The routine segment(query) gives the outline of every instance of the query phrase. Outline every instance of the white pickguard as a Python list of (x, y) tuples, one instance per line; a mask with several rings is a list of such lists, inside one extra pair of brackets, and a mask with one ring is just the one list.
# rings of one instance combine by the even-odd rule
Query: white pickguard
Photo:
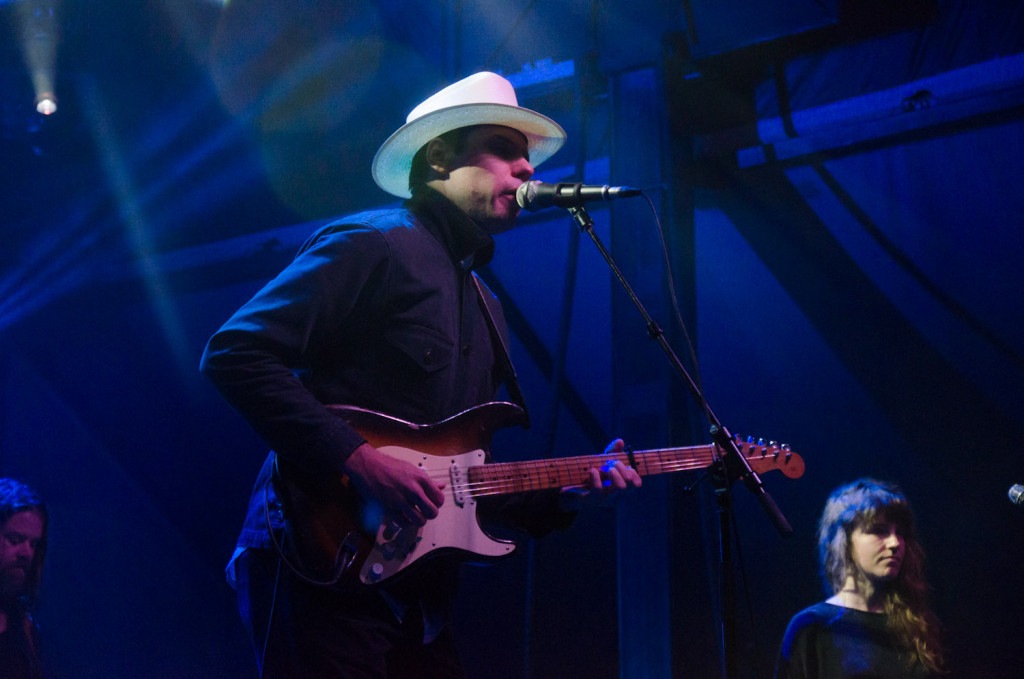
[(423, 468), (433, 478), (446, 476), (445, 500), (439, 509), (439, 515), (421, 527), (397, 529), (389, 525), (380, 525), (375, 542), (360, 571), (360, 579), (367, 584), (377, 583), (401, 571), (419, 559), (437, 550), (455, 549), (483, 557), (499, 557), (510, 553), (517, 547), (514, 542), (494, 539), (484, 532), (478, 522), (475, 497), (465, 490), (466, 472), (470, 467), (483, 465), (487, 459), (484, 450), (476, 450), (449, 456), (428, 455), (405, 447), (385, 445), (379, 448), (381, 452)]

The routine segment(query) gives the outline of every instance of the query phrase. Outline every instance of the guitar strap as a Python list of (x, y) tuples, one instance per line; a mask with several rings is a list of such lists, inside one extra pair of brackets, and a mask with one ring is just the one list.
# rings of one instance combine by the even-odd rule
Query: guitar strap
[(519, 385), (517, 375), (506, 342), (498, 327), (491, 309), (489, 298), (493, 299), (493, 294), (484, 290), (484, 286), (476, 272), (469, 271), (478, 294), (478, 298), (487, 320), (493, 344), (501, 349), (497, 353), (506, 373), (505, 384), (510, 396), (514, 403), (523, 410), (523, 428), (529, 428), (530, 424), (529, 412)]

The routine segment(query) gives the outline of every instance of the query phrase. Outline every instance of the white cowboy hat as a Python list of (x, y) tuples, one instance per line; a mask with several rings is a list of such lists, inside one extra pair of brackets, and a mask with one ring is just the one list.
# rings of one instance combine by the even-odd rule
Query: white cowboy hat
[(466, 126), (484, 124), (507, 126), (522, 132), (527, 138), (531, 165), (536, 166), (551, 156), (563, 145), (566, 136), (562, 127), (548, 117), (529, 109), (519, 107), (513, 87), (507, 79), (490, 72), (479, 72), (455, 83), (434, 94), (411, 111), (405, 124), (388, 138), (376, 153), (372, 166), (372, 175), (375, 181), (384, 191), (399, 197), (410, 197), (408, 182), (414, 154), (430, 140), (446, 132)]

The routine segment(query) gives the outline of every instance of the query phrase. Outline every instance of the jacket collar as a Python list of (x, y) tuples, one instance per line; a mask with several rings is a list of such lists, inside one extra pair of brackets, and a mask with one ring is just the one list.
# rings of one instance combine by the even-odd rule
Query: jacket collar
[(478, 225), (463, 211), (445, 196), (430, 187), (423, 185), (415, 189), (411, 198), (404, 203), (404, 207), (417, 216), (428, 230), (442, 243), (455, 263), (464, 270), (481, 267), (490, 262), (494, 255), (495, 245), (493, 238)]

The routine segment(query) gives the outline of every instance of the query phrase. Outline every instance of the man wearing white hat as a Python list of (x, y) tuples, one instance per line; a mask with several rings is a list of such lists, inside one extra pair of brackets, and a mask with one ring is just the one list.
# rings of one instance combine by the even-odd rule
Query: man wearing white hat
[[(422, 463), (377, 450), (377, 438), (353, 420), (368, 411), (387, 414), (386, 422), (437, 423), (492, 400), (503, 383), (514, 401), (522, 402), (507, 353), (507, 331), (499, 304), (472, 271), (490, 260), (495, 246), (492, 236), (513, 227), (519, 211), (514, 192), (564, 143), (565, 133), (552, 119), (519, 106), (510, 82), (486, 71), (457, 82), (425, 100), (380, 148), (372, 164), (373, 179), (387, 193), (409, 199), (399, 208), (357, 214), (324, 227), (307, 240), (292, 263), (242, 308), (210, 339), (200, 369), (273, 449), (258, 477), (238, 545), (228, 569), (264, 677), (463, 677), (448, 620), (458, 569), (446, 559), (424, 558), (393, 578), (386, 557), (379, 563), (348, 543), (330, 543), (328, 575), (312, 567), (303, 539), (324, 542), (301, 503), (328, 488), (349, 493), (358, 507), (377, 510), (367, 530), (381, 527), (382, 553), (395, 547), (391, 537), (442, 524), (455, 504), (448, 477), (432, 476)], [(508, 526), (535, 535), (568, 526), (581, 499), (641, 485), (637, 473), (618, 463), (590, 470), (581, 486), (537, 493), (489, 507)], [(325, 403), (357, 406), (343, 417)], [(609, 449), (623, 450), (618, 440)]]

